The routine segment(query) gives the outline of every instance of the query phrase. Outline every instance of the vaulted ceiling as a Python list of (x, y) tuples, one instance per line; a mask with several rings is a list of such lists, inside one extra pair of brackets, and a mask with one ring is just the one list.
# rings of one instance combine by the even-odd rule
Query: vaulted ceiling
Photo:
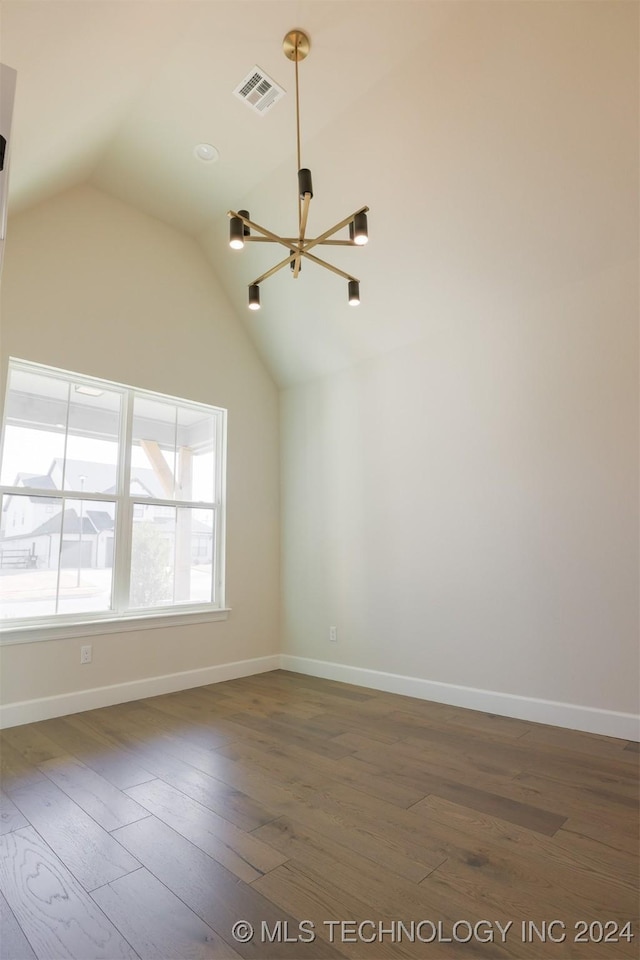
[[(437, 337), (443, 326), (479, 323), (487, 313), (516, 311), (525, 300), (623, 259), (634, 242), (636, 212), (629, 202), (637, 180), (637, 5), (629, 3), (425, 2), (418, 0), (299, 0), (1, 0), (2, 60), (19, 71), (11, 150), (10, 216), (84, 181), (194, 236), (277, 380), (282, 385), (319, 376), (426, 337)], [(306, 262), (297, 281), (285, 269), (263, 284), (261, 312), (247, 311), (247, 284), (281, 257), (272, 245), (252, 245), (240, 253), (229, 251), (227, 209), (247, 208), (258, 222), (283, 235), (294, 232), (297, 218), (295, 139), (294, 69), (282, 52), (283, 35), (296, 26), (311, 35), (311, 54), (300, 66), (303, 165), (311, 168), (315, 184), (308, 231), (315, 235), (366, 203), (370, 208), (370, 243), (363, 249), (324, 248), (331, 260), (361, 279), (362, 305), (348, 307), (345, 281)], [(256, 63), (288, 92), (265, 116), (257, 116), (232, 91)], [(214, 144), (221, 158), (206, 165), (193, 155), (199, 142)]]

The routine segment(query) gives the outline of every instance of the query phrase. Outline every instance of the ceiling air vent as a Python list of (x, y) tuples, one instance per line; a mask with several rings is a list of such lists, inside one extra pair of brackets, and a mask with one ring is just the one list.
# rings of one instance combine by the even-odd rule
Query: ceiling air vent
[(274, 104), (285, 95), (285, 91), (273, 80), (269, 77), (256, 65), (239, 84), (234, 91), (234, 95), (244, 102), (255, 112), (261, 115), (267, 113)]

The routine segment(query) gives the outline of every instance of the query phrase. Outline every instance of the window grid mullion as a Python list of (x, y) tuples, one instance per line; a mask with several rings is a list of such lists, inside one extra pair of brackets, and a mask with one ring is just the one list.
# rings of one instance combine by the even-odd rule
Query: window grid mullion
[(123, 407), (121, 419), (120, 438), (118, 457), (118, 500), (116, 516), (116, 540), (114, 556), (113, 607), (116, 612), (122, 613), (127, 609), (129, 600), (129, 583), (131, 563), (131, 518), (132, 510), (130, 494), (131, 454), (131, 440), (133, 424), (133, 392), (128, 390), (123, 396)]
[[(57, 614), (59, 609), (61, 568), (62, 549), (64, 534), (64, 525), (66, 509), (65, 500), (63, 496), (60, 520), (60, 533), (58, 543), (58, 558), (56, 582), (55, 607), (55, 614)], [(70, 409), (70, 398), (71, 384), (69, 380), (67, 383), (67, 397), (64, 440), (62, 466), (61, 491), (64, 492), (66, 477), (66, 469), (68, 437)]]
[(150, 506), (165, 506), (170, 507), (209, 510), (216, 510), (220, 504), (214, 501), (210, 502), (186, 500), (166, 499), (131, 495), (129, 498), (133, 503)]

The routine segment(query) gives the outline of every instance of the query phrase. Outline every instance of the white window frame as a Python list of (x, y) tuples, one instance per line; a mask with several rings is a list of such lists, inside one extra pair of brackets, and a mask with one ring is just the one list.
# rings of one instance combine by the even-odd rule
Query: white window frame
[[(112, 609), (95, 613), (61, 614), (0, 620), (0, 644), (31, 642), (78, 636), (84, 636), (226, 619), (229, 611), (225, 604), (225, 548), (227, 411), (223, 408), (191, 401), (10, 357), (8, 370), (20, 370), (54, 378), (72, 384), (118, 392), (121, 397), (116, 493), (111, 494), (0, 485), (0, 496), (43, 496), (60, 501), (61, 509), (64, 501), (94, 501), (115, 503), (115, 535), (111, 603)], [(128, 605), (134, 503), (175, 508), (185, 507), (193, 510), (211, 509), (214, 517), (212, 571), (213, 603), (182, 602), (149, 608), (130, 609)], [(130, 493), (132, 428), (135, 396), (205, 412), (216, 417), (215, 446), (215, 497), (211, 502), (148, 497)], [(4, 449), (5, 419), (3, 410), (0, 458)], [(68, 423), (65, 433), (65, 456)], [(7, 376), (7, 393), (11, 383)]]

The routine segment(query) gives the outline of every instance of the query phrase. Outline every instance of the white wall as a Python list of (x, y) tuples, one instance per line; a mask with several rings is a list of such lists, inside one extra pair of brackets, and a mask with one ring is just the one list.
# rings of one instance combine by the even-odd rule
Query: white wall
[[(282, 405), (283, 463), (283, 559), (285, 652), (293, 655), (451, 684), (621, 712), (638, 712), (638, 338), (637, 259), (533, 297), (511, 298), (508, 307), (496, 293), (496, 309), (440, 325), (431, 337), (343, 372), (284, 392)], [(329, 624), (338, 625), (338, 644), (328, 643)]]
[(9, 355), (228, 408), (227, 604), (233, 609), (228, 621), (93, 637), (93, 664), (79, 666), (79, 647), (85, 638), (6, 646), (2, 651), (2, 703), (9, 704), (274, 654), (279, 650), (279, 522), (278, 399), (276, 389), (193, 240), (89, 187), (78, 187), (10, 221), (2, 282), (2, 375), (5, 379)]

